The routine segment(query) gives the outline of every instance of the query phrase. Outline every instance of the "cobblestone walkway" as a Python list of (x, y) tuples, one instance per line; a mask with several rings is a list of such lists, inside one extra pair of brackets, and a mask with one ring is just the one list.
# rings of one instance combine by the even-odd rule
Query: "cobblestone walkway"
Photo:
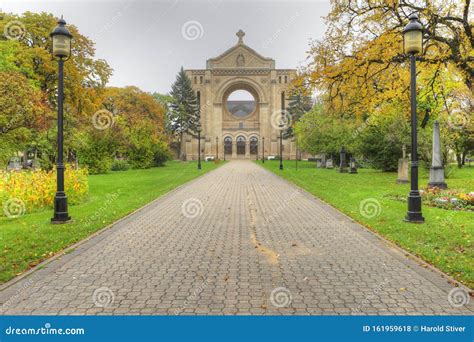
[(4, 314), (279, 314), (287, 315), (354, 314), (472, 314), (472, 308), (450, 306), (447, 293), (453, 288), (438, 273), (430, 271), (405, 257), (404, 253), (376, 237), (335, 210), (250, 161), (233, 161), (172, 192), (81, 245), (72, 252), (61, 257), (0, 292), (0, 312)]

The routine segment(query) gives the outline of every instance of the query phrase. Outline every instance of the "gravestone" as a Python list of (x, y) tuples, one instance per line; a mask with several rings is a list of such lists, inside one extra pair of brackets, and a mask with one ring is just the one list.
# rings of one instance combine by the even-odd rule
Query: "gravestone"
[(442, 163), (440, 136), (439, 122), (435, 120), (433, 131), (433, 138), (432, 161), (432, 165), (430, 169), (430, 176), (428, 186), (430, 188), (436, 187), (442, 189), (447, 189), (447, 184), (445, 183), (444, 170)]
[(350, 162), (349, 164), (350, 168), (349, 173), (351, 174), (355, 174), (359, 173), (357, 171), (356, 162), (354, 158), (352, 157), (350, 158)]
[(335, 168), (334, 167), (333, 165), (333, 161), (330, 157), (330, 159), (327, 159), (326, 162), (326, 168), (331, 169)]
[(16, 171), (21, 170), (22, 166), (19, 159), (17, 158), (11, 158), (7, 166), (7, 170), (10, 171)]
[(321, 168), (322, 164), (322, 163), (321, 159), (317, 159), (316, 162), (316, 168)]
[(342, 146), (340, 153), (340, 161), (339, 172), (342, 173), (346, 173), (348, 172), (347, 168), (346, 159), (346, 151), (344, 146)]
[(396, 182), (400, 184), (408, 183), (409, 182), (408, 178), (408, 174), (409, 162), (407, 157), (406, 159), (406, 147), (404, 144), (402, 150), (403, 152), (402, 156), (403, 157), (398, 160), (398, 175), (397, 180)]

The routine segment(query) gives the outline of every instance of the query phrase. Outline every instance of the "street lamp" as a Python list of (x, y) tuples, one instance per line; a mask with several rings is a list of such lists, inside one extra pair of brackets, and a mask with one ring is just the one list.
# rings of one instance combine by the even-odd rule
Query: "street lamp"
[(218, 137), (216, 137), (216, 160), (220, 159), (218, 157)]
[(223, 144), (223, 160), (226, 161), (226, 142), (224, 137)]
[(409, 18), (410, 22), (406, 26), (403, 31), (403, 38), (404, 52), (410, 55), (411, 75), (410, 91), (411, 113), (411, 189), (408, 198), (408, 211), (404, 221), (415, 223), (420, 223), (424, 222), (421, 210), (421, 197), (418, 188), (418, 166), (417, 143), (417, 139), (416, 86), (416, 59), (415, 55), (422, 52), (423, 44), (423, 27), (416, 14), (411, 14)]
[(280, 170), (283, 170), (283, 129), (284, 125), (282, 124), (279, 125), (280, 129)]
[(264, 155), (265, 149), (264, 144), (265, 140), (264, 136), (263, 138), (262, 136), (262, 163), (266, 162), (265, 161), (265, 153)]
[(199, 125), (197, 129), (198, 135), (198, 170), (201, 170), (201, 144), (200, 146), (201, 139), (201, 135), (202, 127), (200, 126)]
[(71, 54), (71, 43), (72, 35), (65, 26), (66, 24), (65, 20), (61, 17), (56, 28), (49, 34), (52, 39), (52, 56), (58, 59), (58, 107), (57, 130), (57, 143), (58, 147), (57, 156), (57, 190), (54, 201), (54, 215), (50, 222), (55, 224), (60, 223), (64, 223), (70, 220), (71, 218), (68, 213), (67, 197), (64, 188), (63, 137), (63, 108), (64, 92), (63, 88), (64, 74), (64, 61), (68, 60)]

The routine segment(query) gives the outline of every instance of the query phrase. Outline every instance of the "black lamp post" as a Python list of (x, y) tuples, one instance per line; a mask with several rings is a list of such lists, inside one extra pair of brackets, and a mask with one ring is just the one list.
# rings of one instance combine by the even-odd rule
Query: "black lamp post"
[(63, 155), (64, 151), (63, 146), (63, 112), (64, 88), (63, 84), (64, 76), (64, 62), (69, 59), (71, 52), (71, 43), (72, 35), (65, 26), (67, 22), (61, 17), (56, 28), (51, 32), (50, 36), (52, 39), (52, 56), (58, 59), (58, 103), (57, 134), (58, 155), (57, 156), (57, 191), (55, 195), (54, 206), (54, 215), (50, 222), (55, 223), (64, 223), (70, 220), (71, 218), (68, 213), (67, 197), (64, 188), (64, 170)]
[(264, 136), (263, 138), (262, 136), (262, 163), (266, 162), (265, 161), (265, 153), (264, 155), (265, 149), (264, 144), (265, 140)]
[(282, 142), (282, 138), (284, 125), (282, 122), (279, 126), (280, 130), (280, 156), (279, 161), (280, 159), (279, 168), (281, 170), (283, 170), (282, 150), (283, 147)]
[(216, 137), (216, 160), (218, 160), (219, 159), (218, 154), (218, 137)]
[(201, 165), (201, 144), (200, 146), (201, 140), (201, 133), (202, 129), (200, 125), (197, 129), (198, 135), (198, 170), (201, 170), (202, 166)]
[(417, 143), (417, 139), (416, 86), (416, 59), (415, 55), (422, 52), (423, 44), (423, 27), (416, 14), (411, 14), (409, 18), (410, 21), (403, 31), (404, 52), (410, 55), (411, 73), (410, 93), (411, 111), (411, 189), (408, 198), (408, 211), (404, 221), (415, 223), (420, 223), (424, 222), (421, 210), (421, 197), (418, 188), (418, 166)]
[(226, 143), (224, 138), (223, 143), (223, 160), (226, 161)]

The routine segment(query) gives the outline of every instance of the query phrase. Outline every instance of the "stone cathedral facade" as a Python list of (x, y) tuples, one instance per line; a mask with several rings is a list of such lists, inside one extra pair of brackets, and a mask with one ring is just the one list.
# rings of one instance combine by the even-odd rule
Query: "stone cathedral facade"
[[(218, 56), (207, 60), (206, 69), (192, 70), (185, 70), (199, 99), (201, 111), (201, 157), (214, 157), (230, 159), (260, 159), (264, 149), (265, 157), (278, 156), (280, 152), (280, 143), (279, 118), (288, 106), (288, 91), (291, 82), (296, 76), (296, 69), (275, 69), (275, 60), (263, 56), (245, 44), (243, 40), (245, 33), (240, 30), (237, 34), (238, 39), (237, 44)], [(196, 160), (198, 153), (198, 143), (197, 138), (187, 135), (185, 143), (186, 158)], [(295, 158), (296, 152), (296, 147), (293, 139), (283, 139), (283, 145), (282, 154), (284, 159)], [(234, 94), (247, 94), (249, 98), (233, 100)]]

